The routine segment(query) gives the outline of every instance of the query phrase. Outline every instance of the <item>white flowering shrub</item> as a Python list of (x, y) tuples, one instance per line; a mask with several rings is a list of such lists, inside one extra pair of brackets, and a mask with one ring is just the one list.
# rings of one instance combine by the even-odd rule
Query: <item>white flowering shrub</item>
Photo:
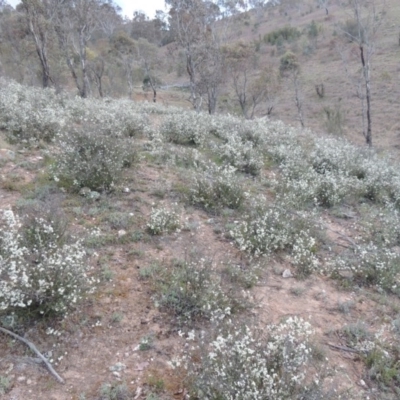
[(166, 140), (177, 144), (202, 146), (205, 142), (210, 130), (209, 116), (201, 113), (191, 112), (185, 112), (168, 115), (162, 122), (160, 126), (160, 133), (164, 136)]
[(59, 105), (59, 99), (54, 90), (50, 89), (45, 90), (38, 88), (24, 86), (14, 82), (6, 82), (2, 81), (0, 84), (0, 128), (6, 132), (7, 137), (11, 142), (24, 143), (28, 145), (39, 140), (50, 141), (56, 136), (65, 125), (66, 121), (64, 111)]
[(310, 341), (313, 331), (309, 323), (298, 317), (291, 317), (281, 323), (264, 327), (258, 334), (253, 332), (248, 326), (237, 327), (231, 322), (224, 325), (220, 323), (210, 340), (208, 336), (198, 335), (194, 332), (189, 332), (187, 340), (188, 344), (182, 358), (175, 360), (172, 365), (186, 369), (189, 378), (191, 393), (194, 398), (216, 400), (248, 400), (269, 399), (274, 400), (312, 398), (304, 397), (307, 392), (310, 396), (310, 388), (318, 383), (319, 377), (317, 373), (308, 371), (309, 363), (311, 356), (311, 348)]
[(263, 157), (260, 151), (256, 149), (255, 143), (248, 141), (243, 142), (243, 141), (239, 136), (233, 135), (229, 137), (226, 143), (218, 148), (218, 152), (220, 157), (238, 170), (255, 176), (258, 175), (264, 164)]
[(385, 208), (381, 207), (377, 208), (376, 206), (369, 204), (365, 204), (359, 208), (360, 217), (357, 224), (357, 229), (359, 232), (360, 238), (364, 243), (368, 243), (372, 242), (378, 246), (389, 248), (400, 245), (400, 212), (392, 204)]
[(66, 113), (69, 117), (71, 123), (83, 125), (95, 125), (98, 132), (100, 132), (105, 135), (110, 135), (120, 137), (132, 137), (148, 133), (148, 129), (151, 130), (148, 117), (146, 114), (138, 112), (133, 102), (128, 100), (115, 100), (107, 99), (103, 100), (95, 99), (84, 99), (76, 97), (75, 98), (65, 99), (63, 105)]
[(36, 218), (33, 225), (24, 225), (18, 216), (10, 210), (2, 210), (2, 222), (3, 226), (0, 233), (0, 314), (6, 314), (24, 312), (29, 312), (35, 315), (64, 314), (80, 300), (85, 293), (94, 290), (95, 279), (90, 276), (86, 252), (79, 241), (65, 242), (49, 221), (40, 218)]
[(351, 279), (356, 284), (364, 286), (375, 286), (392, 293), (400, 294), (400, 256), (397, 251), (371, 243), (364, 245), (357, 245), (350, 251), (336, 258), (333, 264), (333, 272), (340, 276), (339, 271), (350, 271), (352, 274)]
[(301, 277), (306, 277), (314, 272), (318, 272), (321, 266), (318, 258), (316, 254), (317, 252), (317, 240), (311, 236), (310, 231), (302, 230), (294, 236), (294, 241), (291, 248), (290, 255), (290, 259), (292, 263), (296, 268), (297, 275)]
[(304, 258), (308, 259), (312, 265), (316, 262), (313, 260), (316, 247), (316, 239), (312, 238), (310, 232), (312, 224), (307, 217), (300, 214), (289, 213), (285, 208), (272, 206), (268, 206), (262, 203), (254, 203), (252, 210), (243, 220), (236, 223), (229, 233), (234, 239), (240, 250), (247, 252), (256, 256), (268, 255), (281, 250), (292, 250), (295, 263), (302, 265), (306, 262)]
[(158, 276), (156, 284), (157, 288), (156, 299), (160, 307), (170, 312), (176, 319), (179, 324), (192, 324), (201, 319), (208, 319), (215, 310), (228, 308), (229, 310), (244, 307), (245, 303), (241, 292), (237, 291), (234, 296), (230, 296), (222, 289), (220, 276), (211, 260), (198, 256), (193, 255), (186, 260), (174, 262), (169, 268), (165, 268), (161, 273), (161, 280)]
[(153, 208), (150, 217), (149, 221), (147, 224), (147, 230), (153, 235), (159, 235), (163, 233), (169, 233), (178, 230), (180, 227), (180, 221), (179, 216), (175, 212), (163, 207), (158, 208)]
[(194, 176), (192, 185), (190, 191), (190, 199), (193, 204), (196, 204), (201, 206), (208, 210), (214, 211), (225, 207), (235, 209), (239, 208), (243, 204), (245, 197), (243, 187), (236, 174), (236, 169), (231, 166), (224, 166), (220, 167), (214, 164), (211, 164), (206, 167), (204, 171), (198, 173)]
[(56, 162), (52, 168), (54, 179), (62, 185), (77, 190), (84, 187), (99, 191), (104, 190), (110, 190), (121, 178), (124, 167), (128, 165), (132, 162), (134, 155), (133, 141), (129, 139), (100, 134), (94, 127), (87, 126), (83, 129), (72, 130), (60, 137), (58, 143), (59, 149), (55, 155)]

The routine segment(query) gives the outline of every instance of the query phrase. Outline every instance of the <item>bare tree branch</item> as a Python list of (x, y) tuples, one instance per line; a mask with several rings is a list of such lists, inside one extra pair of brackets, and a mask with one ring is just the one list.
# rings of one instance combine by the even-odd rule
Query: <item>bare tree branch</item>
[(3, 333), (11, 336), (27, 345), (41, 360), (46, 366), (50, 373), (56, 378), (59, 383), (64, 384), (65, 382), (63, 378), (56, 372), (48, 360), (39, 352), (34, 344), (28, 340), (13, 332), (9, 330), (2, 327), (0, 327), (0, 332), (4, 332)]

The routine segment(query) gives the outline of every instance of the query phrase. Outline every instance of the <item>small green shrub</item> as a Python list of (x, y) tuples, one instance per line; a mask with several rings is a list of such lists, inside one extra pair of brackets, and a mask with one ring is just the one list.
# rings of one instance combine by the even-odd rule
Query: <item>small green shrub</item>
[(149, 222), (147, 224), (147, 230), (153, 235), (159, 235), (163, 233), (169, 233), (178, 230), (180, 227), (180, 223), (179, 216), (173, 211), (169, 210), (165, 208), (159, 208), (155, 209), (153, 208), (151, 213)]
[(6, 394), (11, 390), (12, 386), (12, 384), (9, 378), (4, 376), (0, 375), (0, 395), (2, 396)]
[(325, 127), (327, 132), (335, 135), (342, 136), (344, 131), (345, 120), (345, 116), (339, 104), (334, 106), (336, 107), (332, 108), (328, 107), (324, 107), (324, 113), (326, 118), (325, 123)]
[(276, 30), (269, 33), (264, 36), (264, 41), (269, 44), (274, 45), (279, 43), (279, 41), (289, 41), (289, 42), (294, 40), (301, 36), (301, 32), (296, 28), (288, 25)]
[(311, 223), (300, 215), (288, 213), (286, 209), (277, 207), (270, 207), (263, 204), (256, 204), (253, 207), (252, 212), (246, 216), (243, 221), (237, 223), (230, 232), (240, 250), (244, 251), (256, 256), (268, 255), (281, 250), (287, 250), (291, 251), (294, 263), (303, 269), (304, 275), (308, 269), (313, 270), (318, 264), (315, 258), (315, 252), (316, 240), (309, 234), (312, 227)]
[(160, 307), (168, 311), (174, 315), (178, 324), (192, 324), (199, 320), (209, 318), (213, 311), (220, 309), (233, 310), (244, 307), (246, 303), (242, 297), (240, 292), (231, 297), (222, 288), (220, 275), (211, 261), (193, 253), (187, 260), (178, 260), (163, 271), (161, 271), (155, 283), (156, 287), (156, 298)]
[(85, 187), (95, 191), (110, 190), (120, 180), (124, 167), (131, 164), (134, 155), (133, 144), (130, 140), (123, 138), (101, 134), (95, 128), (90, 126), (80, 129), (73, 130), (66, 134), (61, 136), (59, 142), (59, 150), (56, 154), (56, 162), (52, 169), (54, 175), (54, 179), (62, 185), (75, 190)]
[(93, 291), (96, 279), (89, 275), (90, 268), (87, 263), (87, 255), (80, 242), (72, 239), (67, 241), (65, 236), (60, 236), (56, 226), (49, 221), (39, 217), (31, 219), (29, 224), (24, 225), (16, 215), (10, 210), (2, 211), (2, 220), (3, 228), (0, 232), (0, 275), (2, 279), (0, 283), (0, 314), (25, 313), (35, 316), (43, 316), (55, 314), (64, 314), (77, 303), (85, 293)]
[(165, 118), (160, 127), (161, 134), (166, 140), (176, 144), (200, 146), (204, 144), (208, 133), (209, 133), (209, 116), (200, 113), (190, 112), (184, 112), (186, 113), (172, 114)]
[(206, 210), (215, 211), (219, 210), (225, 207), (234, 209), (238, 209), (243, 204), (245, 197), (244, 191), (240, 182), (235, 173), (236, 169), (231, 166), (227, 166), (219, 167), (215, 165), (210, 165), (204, 171), (200, 172), (194, 177), (191, 189), (190, 190), (190, 199), (192, 203), (204, 207)]
[[(297, 317), (291, 317), (279, 324), (264, 327), (255, 333), (247, 326), (237, 326), (232, 322), (219, 323), (211, 335), (197, 335), (194, 331), (187, 333), (187, 344), (183, 356), (174, 360), (171, 365), (185, 369), (188, 376), (191, 395), (195, 398), (219, 400), (236, 399), (269, 399), (274, 400), (312, 398), (335, 398), (333, 397), (312, 397), (316, 392), (316, 387), (321, 379), (320, 375), (310, 369), (311, 349), (310, 339), (313, 332), (309, 323)], [(224, 316), (217, 315), (213, 321), (223, 320)], [(306, 377), (311, 379), (307, 381)]]
[(51, 89), (43, 89), (25, 86), (12, 81), (8, 82), (2, 81), (0, 91), (0, 128), (5, 130), (7, 137), (9, 141), (25, 145), (34, 144), (41, 140), (49, 142), (53, 140), (58, 133), (62, 130), (66, 121), (64, 110), (60, 106), (61, 97), (56, 95), (55, 91)]
[(125, 383), (117, 383), (109, 384), (111, 383), (106, 383), (101, 386), (99, 393), (99, 400), (128, 400), (132, 399), (132, 394)]
[(333, 271), (335, 275), (340, 277), (340, 271), (351, 271), (351, 281), (360, 286), (374, 286), (389, 292), (400, 294), (400, 256), (397, 251), (384, 247), (378, 246), (372, 243), (364, 245), (357, 245), (347, 252), (343, 253), (340, 257), (337, 257), (333, 263)]

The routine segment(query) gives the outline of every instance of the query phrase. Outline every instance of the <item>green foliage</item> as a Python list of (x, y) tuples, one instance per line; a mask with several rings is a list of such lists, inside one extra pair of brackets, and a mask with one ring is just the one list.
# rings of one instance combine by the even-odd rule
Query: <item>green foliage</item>
[(220, 281), (220, 276), (211, 260), (203, 258), (194, 252), (185, 260), (177, 260), (171, 265), (167, 267), (155, 278), (156, 292), (156, 299), (161, 308), (165, 309), (175, 316), (176, 320), (180, 324), (192, 324), (199, 320), (208, 319), (215, 310), (221, 309), (229, 311), (238, 308), (242, 308), (246, 303), (240, 293), (235, 293), (235, 296), (228, 296), (228, 290), (224, 291)]
[(377, 346), (371, 351), (367, 355), (364, 359), (364, 361), (368, 369), (367, 374), (368, 378), (376, 382), (380, 388), (382, 390), (395, 392), (395, 394), (400, 395), (400, 347), (399, 342), (390, 346), (381, 347)]
[(160, 133), (166, 140), (176, 144), (200, 146), (204, 144), (206, 139), (207, 134), (209, 131), (209, 117), (200, 113), (192, 112), (187, 112), (183, 113), (170, 115), (164, 119), (160, 127)]
[(345, 116), (340, 106), (341, 105), (336, 104), (334, 108), (324, 107), (324, 113), (326, 118), (325, 125), (327, 132), (335, 135), (342, 136), (343, 134), (345, 122)]
[(318, 392), (317, 387), (323, 376), (314, 372), (306, 372), (310, 361), (311, 351), (310, 339), (313, 332), (309, 323), (297, 317), (291, 317), (279, 324), (264, 326), (259, 330), (255, 328), (251, 329), (247, 326), (237, 326), (227, 320), (226, 315), (216, 312), (211, 321), (218, 325), (210, 335), (202, 335), (192, 331), (187, 334), (187, 344), (182, 357), (174, 360), (171, 365), (185, 369), (188, 375), (191, 394), (194, 398), (218, 400), (237, 399), (269, 399), (273, 400), (311, 398), (336, 398), (325, 393)]
[(340, 271), (350, 271), (351, 275), (350, 279), (355, 284), (362, 286), (373, 286), (378, 287), (385, 291), (400, 294), (400, 255), (393, 249), (378, 246), (372, 243), (364, 245), (358, 245), (349, 251), (343, 253), (339, 258), (338, 256), (333, 264), (333, 272), (340, 278)]
[(195, 175), (190, 191), (190, 199), (193, 204), (199, 205), (210, 211), (216, 211), (226, 207), (236, 209), (242, 205), (245, 198), (244, 191), (240, 182), (235, 173), (235, 168), (229, 166), (221, 167), (212, 164), (204, 170)]
[(287, 41), (290, 42), (295, 40), (299, 37), (301, 36), (301, 32), (296, 28), (288, 25), (284, 27), (276, 30), (269, 33), (264, 36), (264, 41), (272, 45), (278, 44), (283, 41)]
[(131, 164), (134, 156), (134, 150), (132, 141), (125, 138), (103, 134), (96, 129), (96, 127), (85, 126), (85, 129), (80, 129), (72, 130), (67, 134), (61, 136), (58, 143), (60, 150), (56, 155), (56, 162), (52, 168), (55, 180), (59, 182), (63, 186), (76, 191), (83, 187), (99, 191), (112, 189), (113, 187), (121, 178), (124, 167)]
[(12, 384), (9, 378), (4, 376), (0, 375), (0, 395), (2, 396), (6, 394), (11, 390), (12, 386)]
[(25, 313), (34, 316), (39, 316), (55, 314), (65, 314), (87, 292), (93, 292), (96, 281), (90, 274), (90, 268), (87, 263), (87, 255), (80, 242), (72, 239), (67, 241), (64, 232), (57, 231), (58, 226), (50, 220), (39, 217), (32, 217), (25, 223), (21, 222), (19, 217), (10, 210), (3, 211), (3, 228), (0, 234), (0, 274), (2, 278), (0, 285), (0, 314)]
[(284, 76), (290, 73), (297, 73), (300, 69), (300, 65), (297, 56), (293, 53), (289, 51), (288, 51), (281, 57), (280, 61), (280, 65), (279, 69), (281, 76)]
[(312, 226), (305, 215), (303, 218), (300, 214), (289, 214), (285, 208), (267, 206), (262, 204), (252, 204), (252, 211), (231, 229), (230, 234), (234, 239), (240, 250), (247, 252), (257, 257), (274, 253), (284, 250), (289, 252), (289, 259), (297, 269), (298, 275), (304, 277), (319, 269), (319, 262), (316, 256), (317, 245), (317, 241), (312, 234)]
[(153, 208), (151, 213), (149, 222), (147, 224), (147, 228), (149, 232), (153, 235), (159, 235), (163, 233), (169, 233), (175, 231), (180, 228), (180, 223), (179, 216), (173, 211), (169, 210), (165, 208)]
[(99, 393), (100, 397), (99, 400), (129, 400), (132, 398), (132, 394), (125, 383), (117, 383), (109, 384), (111, 383), (106, 383), (101, 386)]
[(359, 24), (355, 19), (349, 19), (344, 22), (345, 23), (340, 24), (340, 29), (343, 37), (349, 41), (350, 42), (360, 42), (358, 41), (364, 42), (365, 36), (365, 31), (362, 23)]
[(319, 31), (320, 29), (317, 23), (313, 20), (306, 28), (308, 37), (314, 39), (318, 37)]
[(64, 126), (65, 122), (64, 113), (60, 105), (61, 97), (56, 95), (54, 90), (29, 87), (20, 85), (14, 82), (8, 82), (2, 81), (0, 91), (0, 128), (5, 130), (8, 139), (14, 143), (21, 143), (27, 145), (34, 144), (41, 140), (49, 142), (53, 140), (58, 133)]

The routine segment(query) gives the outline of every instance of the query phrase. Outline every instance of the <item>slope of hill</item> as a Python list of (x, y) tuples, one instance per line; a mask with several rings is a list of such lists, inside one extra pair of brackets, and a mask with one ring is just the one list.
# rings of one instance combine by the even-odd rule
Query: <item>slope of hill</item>
[[(357, 46), (341, 38), (341, 27), (354, 17), (348, 6), (332, 1), (329, 8), (329, 16), (313, 2), (304, 2), (284, 2), (285, 5), (254, 10), (235, 16), (234, 31), (229, 41), (232, 44), (236, 42), (253, 43), (257, 50), (254, 73), (270, 64), (278, 75), (280, 59), (286, 51), (291, 51), (298, 57), (301, 70), (301, 93), (305, 121), (305, 125), (317, 132), (324, 133), (328, 131), (337, 135), (342, 135), (356, 143), (363, 143), (361, 109), (360, 100), (357, 96), (356, 82), (361, 70), (360, 58)], [(399, 61), (400, 57), (399, 34), (400, 3), (391, 0), (377, 4), (377, 16), (381, 21), (375, 40), (374, 51), (371, 60), (372, 102), (371, 106), (374, 142), (375, 148), (395, 151), (396, 157), (399, 144)], [(283, 80), (271, 115), (272, 119), (281, 120), (293, 125), (299, 124), (292, 86)], [(220, 110), (224, 112), (240, 113), (231, 82), (227, 79), (219, 104)], [(297, 38), (289, 41), (282, 40), (273, 45), (265, 41), (265, 36), (286, 26), (296, 28), (301, 35)], [(324, 97), (319, 97), (314, 86), (324, 84)], [(168, 82), (176, 82), (176, 74), (163, 75)], [(311, 25), (315, 23), (315, 36), (309, 34)], [(258, 116), (263, 115), (267, 110), (261, 106)], [(343, 57), (348, 58), (347, 65), (343, 61)], [(346, 66), (351, 76), (346, 74)], [(180, 79), (187, 79), (184, 74)]]
[[(395, 399), (399, 397), (400, 295), (400, 175), (398, 165), (381, 159), (374, 151), (335, 138), (325, 138), (269, 119), (244, 120), (230, 116), (211, 116), (159, 105), (118, 100), (84, 100), (4, 82), (0, 92), (0, 122), (2, 130), (0, 205), (2, 210), (0, 315), (1, 327), (0, 389), (5, 399), (185, 399), (189, 398), (310, 399)], [(28, 351), (24, 344), (8, 335), (7, 329), (34, 343), (66, 382), (62, 386)]]

